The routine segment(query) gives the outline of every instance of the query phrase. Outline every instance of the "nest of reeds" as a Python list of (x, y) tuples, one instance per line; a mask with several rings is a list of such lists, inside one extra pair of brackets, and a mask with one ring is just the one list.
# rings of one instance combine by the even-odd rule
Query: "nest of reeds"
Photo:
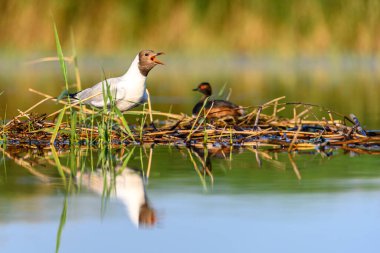
[[(73, 145), (102, 147), (106, 145), (115, 146), (147, 143), (156, 144), (201, 147), (217, 147), (240, 146), (266, 147), (290, 151), (310, 149), (324, 149), (334, 147), (341, 147), (367, 153), (380, 153), (380, 132), (375, 130), (365, 130), (355, 115), (346, 116), (316, 105), (300, 103), (283, 103), (284, 97), (274, 99), (260, 106), (246, 108), (247, 113), (243, 116), (238, 118), (228, 118), (208, 119), (206, 110), (195, 118), (184, 114), (163, 113), (149, 109), (140, 111), (130, 111), (125, 114), (138, 115), (140, 121), (134, 124), (127, 123), (120, 112), (98, 111), (81, 106), (76, 103), (70, 104), (64, 101), (60, 101), (65, 107), (49, 115), (38, 115), (29, 112), (36, 106), (48, 100), (54, 100), (52, 96), (33, 91), (45, 97), (42, 101), (30, 108), (1, 127), (2, 144), (32, 148), (48, 148), (51, 144), (65, 149)], [(284, 117), (286, 113), (293, 116)]]

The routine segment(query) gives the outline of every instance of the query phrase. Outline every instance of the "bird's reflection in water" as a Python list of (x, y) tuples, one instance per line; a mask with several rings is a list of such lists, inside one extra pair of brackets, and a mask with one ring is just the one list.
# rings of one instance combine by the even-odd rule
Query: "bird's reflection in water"
[[(216, 158), (217, 159), (223, 159), (229, 161), (229, 169), (231, 169), (231, 163), (233, 153), (239, 152), (239, 149), (235, 149), (231, 147), (194, 147), (189, 148), (188, 151), (191, 162), (192, 161), (194, 168), (198, 175), (203, 186), (204, 191), (208, 191), (207, 178), (209, 178), (210, 182), (212, 188), (214, 184), (214, 179), (212, 163), (212, 159)], [(199, 163), (201, 163), (201, 167), (198, 167), (197, 163), (193, 157), (196, 157)]]
[[(198, 159), (201, 162), (203, 171), (208, 174), (212, 173), (212, 159), (223, 159), (232, 162), (232, 154), (238, 154), (242, 153), (244, 149), (240, 148), (222, 147), (191, 147), (192, 152)], [(255, 154), (256, 164), (257, 162), (257, 168), (262, 168), (263, 164), (263, 160), (270, 164), (274, 168), (284, 170), (287, 165), (283, 162), (278, 161), (277, 153), (273, 152), (273, 154), (266, 150), (259, 150), (255, 148), (247, 148), (244, 150), (248, 150)], [(292, 166), (294, 167), (294, 162), (292, 162)]]
[(239, 153), (239, 149), (237, 149), (229, 147), (192, 147), (191, 150), (202, 164), (202, 168), (207, 174), (211, 174), (212, 172), (212, 159), (217, 158), (215, 159), (220, 159), (231, 160), (231, 155), (234, 153)]
[(153, 227), (157, 221), (156, 211), (151, 207), (146, 194), (145, 185), (145, 181), (140, 170), (133, 169), (128, 167), (117, 166), (114, 171), (114, 173), (106, 172), (99, 170), (94, 172), (82, 173), (78, 172), (77, 177), (78, 184), (86, 187), (97, 194), (102, 195), (109, 193), (111, 197), (114, 197), (122, 202), (125, 207), (132, 222), (138, 227)]

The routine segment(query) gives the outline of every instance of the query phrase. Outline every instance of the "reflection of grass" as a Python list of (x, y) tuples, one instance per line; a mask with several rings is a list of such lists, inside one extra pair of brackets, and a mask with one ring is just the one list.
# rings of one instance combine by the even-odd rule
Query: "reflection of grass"
[[(73, 182), (75, 173), (81, 166), (81, 175), (89, 171), (93, 172), (99, 170), (98, 172), (102, 174), (102, 179), (103, 184), (101, 202), (101, 215), (104, 216), (107, 206), (111, 194), (117, 190), (115, 186), (117, 173), (121, 173), (127, 166), (133, 154), (134, 148), (130, 151), (117, 162), (115, 160), (115, 156), (121, 155), (114, 151), (106, 148), (100, 150), (98, 158), (97, 168), (90, 167), (86, 166), (86, 159), (80, 154), (76, 154), (75, 152), (71, 151), (67, 157), (70, 162), (70, 167), (68, 168), (62, 166), (58, 155), (53, 145), (52, 150), (52, 155), (54, 159), (54, 163), (48, 162), (58, 168), (58, 171), (64, 182), (65, 193), (62, 210), (56, 237), (56, 252), (59, 252), (62, 234), (67, 219), (68, 199), (70, 192), (77, 187), (79, 191), (81, 184), (81, 176), (76, 179), (80, 182), (74, 181)], [(76, 164), (75, 162), (71, 162), (73, 159), (76, 160), (77, 156), (80, 156), (82, 164)], [(123, 164), (119, 171), (114, 170), (117, 163)], [(66, 185), (66, 176), (68, 178), (68, 182)], [(91, 156), (91, 166), (93, 166)]]
[(68, 199), (68, 195), (67, 191), (66, 191), (64, 199), (62, 211), (58, 228), (56, 239), (56, 249), (55, 251), (56, 253), (60, 251), (59, 250), (61, 242), (61, 238), (64, 226), (65, 226), (67, 217)]
[(66, 182), (67, 182), (65, 173), (64, 172), (63, 168), (60, 161), (56, 150), (54, 146), (55, 145), (51, 145), (51, 149), (53, 158), (55, 162), (57, 169), (58, 172), (61, 177), (62, 181), (64, 186), (66, 186)]

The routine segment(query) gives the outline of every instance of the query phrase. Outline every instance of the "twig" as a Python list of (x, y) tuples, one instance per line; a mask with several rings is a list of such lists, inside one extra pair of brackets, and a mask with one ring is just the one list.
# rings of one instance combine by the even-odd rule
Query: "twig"
[(299, 170), (297, 165), (294, 160), (292, 156), (293, 155), (289, 153), (288, 156), (289, 159), (292, 166), (294, 172), (298, 180), (301, 180), (302, 178)]
[(302, 124), (300, 121), (300, 125), (299, 123), (298, 128), (294, 136), (290, 145), (288, 149), (288, 152), (292, 152), (291, 151), (293, 147), (293, 146), (297, 140), (298, 134), (299, 136), (300, 131), (302, 128)]
[(147, 169), (146, 177), (149, 178), (151, 169), (152, 159), (153, 151), (153, 147), (151, 147), (150, 150), (149, 154), (149, 158), (148, 162)]

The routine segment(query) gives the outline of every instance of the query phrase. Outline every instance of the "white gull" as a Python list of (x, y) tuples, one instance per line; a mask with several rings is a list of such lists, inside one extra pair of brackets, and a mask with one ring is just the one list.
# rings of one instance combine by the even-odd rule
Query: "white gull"
[[(109, 90), (117, 108), (122, 112), (128, 110), (146, 102), (147, 101), (146, 82), (147, 75), (151, 69), (158, 64), (164, 64), (156, 58), (156, 57), (164, 53), (161, 52), (157, 53), (151, 50), (143, 50), (138, 53), (127, 71), (123, 76), (107, 79), (104, 81), (98, 83), (91, 87), (76, 93), (68, 95), (73, 99), (78, 100), (83, 100), (83, 104), (85, 104), (100, 108), (104, 107), (105, 100), (103, 95), (103, 91), (107, 91), (107, 85), (109, 85)], [(108, 108), (110, 105), (110, 100), (106, 99)]]

